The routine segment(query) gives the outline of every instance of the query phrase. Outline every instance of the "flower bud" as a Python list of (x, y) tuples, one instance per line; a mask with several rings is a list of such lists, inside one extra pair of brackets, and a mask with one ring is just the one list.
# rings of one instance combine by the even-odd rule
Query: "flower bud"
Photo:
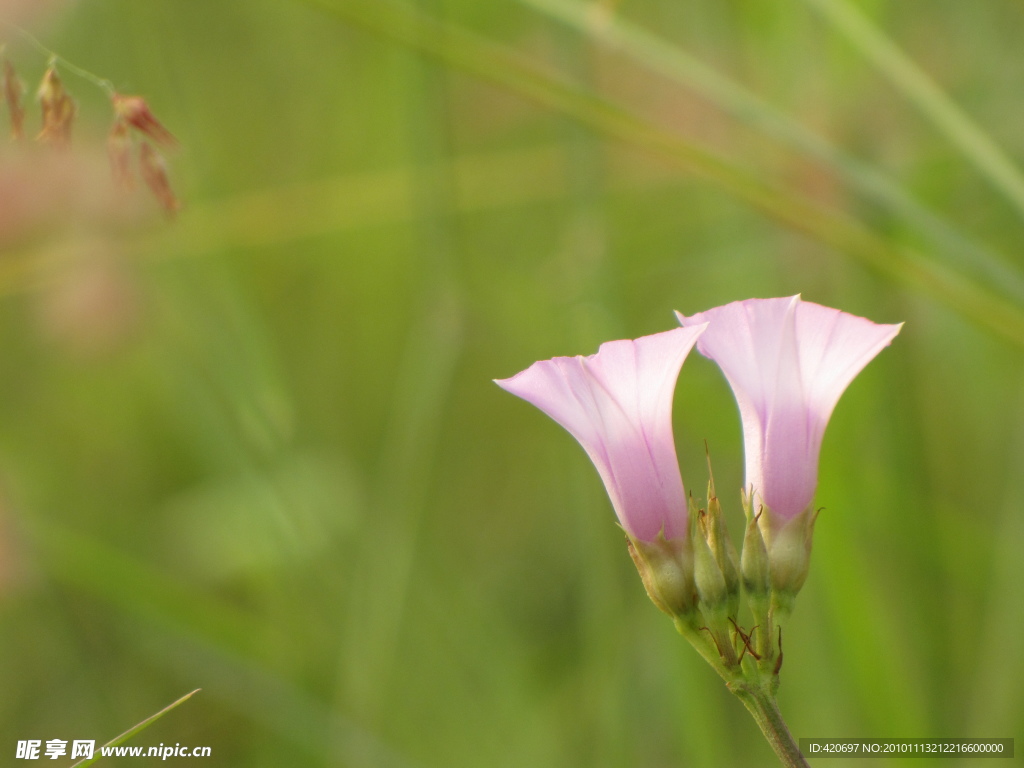
[(736, 665), (737, 660), (730, 636), (731, 624), (730, 619), (734, 620), (738, 609), (738, 579), (736, 580), (735, 589), (731, 592), (723, 571), (713, 552), (708, 540), (708, 529), (712, 526), (707, 514), (700, 517), (693, 536), (695, 582), (700, 599), (699, 607), (708, 631), (713, 639), (719, 655), (728, 668)]
[(754, 627), (751, 631), (759, 664), (774, 669), (775, 657), (773, 642), (774, 618), (772, 614), (773, 596), (771, 585), (771, 568), (769, 555), (760, 526), (761, 511), (756, 516), (752, 512), (749, 498), (744, 490), (742, 494), (742, 503), (747, 520), (741, 557), (741, 570), (746, 601), (753, 617)]
[(747, 520), (740, 563), (743, 581), (743, 587), (749, 597), (756, 599), (762, 599), (767, 597), (771, 588), (771, 578), (768, 552), (759, 525), (759, 515), (752, 514), (748, 498), (744, 492), (743, 497), (743, 505)]
[(728, 534), (719, 500), (716, 495), (709, 459), (708, 461), (709, 474), (708, 495), (708, 511), (701, 520), (708, 547), (723, 577), (726, 597), (727, 615), (735, 619), (738, 614), (739, 603), (740, 581), (735, 548)]
[(640, 575), (647, 594), (655, 605), (663, 612), (674, 617), (686, 616), (694, 610), (696, 603), (692, 557), (688, 539), (666, 539), (660, 535), (655, 541), (647, 542), (627, 536), (629, 553)]
[[(729, 601), (729, 593), (725, 577), (703, 533), (699, 529), (693, 538), (695, 582), (700, 599), (702, 609), (716, 610), (726, 606)], [(702, 520), (698, 528), (702, 527), (706, 520)]]

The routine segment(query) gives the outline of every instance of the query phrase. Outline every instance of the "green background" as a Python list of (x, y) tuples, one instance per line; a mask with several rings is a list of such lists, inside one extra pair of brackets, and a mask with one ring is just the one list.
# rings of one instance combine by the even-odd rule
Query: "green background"
[[(555, 0), (145, 0), (89, 0), (31, 30), (64, 58), (145, 98), (182, 145), (167, 160), (184, 210), (168, 222), (140, 188), (129, 219), (61, 203), (31, 226), (14, 217), (0, 232), (0, 755), (12, 761), (17, 739), (109, 739), (193, 688), (204, 690), (131, 743), (211, 745), (214, 757), (166, 764), (444, 768), (773, 765), (774, 758), (747, 713), (644, 595), (596, 472), (568, 433), (491, 383), (548, 356), (595, 352), (599, 342), (671, 329), (675, 318), (744, 297), (793, 295), (905, 328), (842, 397), (823, 444), (812, 571), (786, 635), (780, 704), (796, 737), (1024, 736), (1024, 515), (1024, 370), (1024, 221), (1022, 7), (1014, 0), (785, 0), (635, 0), (589, 4), (589, 27), (557, 20)], [(694, 353), (684, 367), (675, 398), (676, 441), (686, 488), (703, 496), (705, 439), (734, 533), (741, 527), (742, 442), (735, 403), (716, 366)], [(100, 88), (60, 69), (80, 107), (73, 156), (102, 155), (111, 110)], [(33, 90), (47, 57), (11, 31), (7, 54)]]

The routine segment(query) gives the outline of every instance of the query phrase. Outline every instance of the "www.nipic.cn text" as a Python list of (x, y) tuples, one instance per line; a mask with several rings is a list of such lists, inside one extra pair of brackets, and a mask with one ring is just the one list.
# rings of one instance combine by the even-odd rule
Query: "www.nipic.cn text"
[(165, 760), (170, 757), (210, 757), (212, 749), (208, 746), (191, 747), (179, 744), (144, 747), (140, 746), (102, 746), (97, 749), (95, 740), (75, 740), (53, 739), (45, 740), (18, 740), (15, 758), (32, 760), (48, 758), (53, 759), (68, 756), (72, 759), (81, 758), (90, 759), (97, 755), (104, 757), (157, 757)]

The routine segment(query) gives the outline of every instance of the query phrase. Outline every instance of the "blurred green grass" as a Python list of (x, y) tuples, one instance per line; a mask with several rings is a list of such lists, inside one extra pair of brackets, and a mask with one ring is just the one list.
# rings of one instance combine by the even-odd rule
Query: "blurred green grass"
[[(757, 118), (644, 61), (651, 45), (611, 47), (594, 28), (565, 26), (530, 3), (425, 2), (401, 5), (483, 44), (474, 60), (455, 34), (412, 44), (366, 21), (391, 6), (350, 1), (108, 0), (78, 6), (38, 34), (65, 57), (145, 97), (183, 144), (170, 169), (187, 206), (175, 223), (112, 232), (83, 223), (11, 248), (0, 268), (0, 479), (0, 688), (0, 750), (24, 738), (110, 738), (195, 686), (204, 691), (136, 739), (211, 746), (218, 766), (741, 766), (773, 763), (748, 716), (645, 598), (596, 475), (582, 451), (558, 427), (489, 383), (546, 356), (592, 352), (601, 341), (671, 328), (673, 309), (693, 312), (738, 298), (792, 294), (906, 328), (843, 397), (824, 443), (814, 564), (787, 638), (781, 705), (796, 736), (1019, 736), (1023, 719), (1020, 476), (1024, 452), (1021, 349), (1007, 332), (1024, 309), (1017, 287), (1022, 224), (1014, 204), (860, 50), (805, 4), (644, 0), (617, 4), (617, 16), (730, 79), (789, 121), (886, 178), (927, 211), (936, 229), (864, 190), (834, 156), (764, 134)], [(969, 8), (949, 0), (885, 2), (854, 3), (1013, 158), (1023, 157), (1017, 30), (1024, 11), (1007, 0)], [(680, 378), (674, 417), (686, 487), (702, 493), (707, 438), (721, 495), (742, 483), (742, 447), (734, 403), (716, 368), (694, 355)], [(742, 189), (681, 172), (678, 148), (707, 148), (747, 179), (869, 233), (874, 267), (854, 257), (861, 240), (810, 236), (753, 208)], [(567, 98), (538, 104), (502, 72), (476, 78), (507, 52)], [(101, 146), (108, 114), (102, 94), (68, 77), (82, 108), (79, 147)], [(28, 79), (46, 63), (12, 39), (9, 53)], [(669, 152), (638, 140), (640, 125), (673, 137)]]

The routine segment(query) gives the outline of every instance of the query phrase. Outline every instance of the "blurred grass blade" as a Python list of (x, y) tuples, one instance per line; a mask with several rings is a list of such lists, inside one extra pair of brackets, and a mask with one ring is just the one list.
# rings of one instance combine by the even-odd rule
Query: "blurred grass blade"
[(71, 768), (77, 768), (91, 765), (101, 759), (104, 755), (99, 751), (104, 748), (120, 746), (165, 715), (187, 701), (201, 689), (196, 689), (183, 696), (163, 709), (142, 721), (96, 750), (92, 758), (86, 758), (73, 764)]
[[(50, 577), (57, 581), (109, 602), (131, 616), (181, 628), (243, 654), (251, 652), (256, 636), (255, 625), (247, 615), (223, 601), (214, 599), (171, 577), (125, 551), (85, 534), (73, 531), (57, 523), (34, 518), (26, 524), (33, 543)], [(124, 584), (131, 584), (133, 589), (125, 589)]]
[(927, 117), (1015, 207), (1020, 215), (1024, 216), (1024, 176), (1016, 165), (1005, 153), (935, 82), (874, 24), (847, 0), (803, 0), (815, 9), (877, 68), (879, 72)]
[[(48, 575), (58, 583), (105, 603), (149, 630), (139, 634), (133, 629), (133, 642), (152, 646), (152, 637), (167, 638), (156, 652), (159, 665), (177, 667), (183, 677), (205, 679), (210, 693), (228, 701), (239, 712), (290, 740), (295, 746), (313, 755), (325, 732), (331, 732), (331, 749), (347, 760), (354, 754), (371, 754), (374, 765), (407, 768), (413, 764), (362, 725), (337, 712), (332, 712), (311, 696), (280, 680), (253, 660), (252, 646), (264, 635), (264, 627), (225, 602), (212, 599), (193, 588), (187, 588), (164, 573), (114, 547), (56, 524), (33, 518), (27, 528)], [(194, 691), (106, 745), (114, 747), (193, 695)]]
[[(1024, 496), (1024, 474), (1010, 471), (1002, 500), (994, 504), (996, 515), (990, 524), (992, 538), (990, 566), (984, 582), (988, 598), (979, 626), (975, 652), (966, 654), (970, 661), (965, 667), (969, 673), (963, 678), (971, 693), (965, 724), (971, 732), (1012, 732), (1024, 707), (1024, 694), (1019, 683), (1024, 677), (1024, 601), (1020, 601), (1020, 585), (1024, 577), (1024, 564), (1020, 556), (1020, 542), (1024, 540), (1024, 516), (1020, 515), (1021, 501)], [(1020, 467), (1024, 461), (1024, 398), (1013, 407), (1007, 402), (1007, 418), (1016, 425), (1007, 447), (1007, 467)], [(1024, 380), (1017, 386), (1024, 393)]]
[(516, 0), (630, 58), (657, 73), (696, 92), (740, 122), (782, 143), (799, 153), (824, 163), (852, 188), (869, 200), (899, 216), (943, 250), (954, 264), (970, 269), (990, 282), (992, 288), (1003, 290), (1024, 303), (1024, 274), (1006, 257), (971, 239), (925, 206), (894, 179), (875, 167), (847, 153), (733, 80), (691, 55), (680, 47), (614, 14), (596, 16), (592, 6), (578, 0)]
[(463, 28), (441, 22), (405, 6), (385, 0), (301, 0), (325, 12), (486, 79), (553, 110), (572, 117), (606, 137), (613, 138), (669, 160), (679, 168), (714, 183), (733, 196), (790, 228), (804, 233), (889, 278), (924, 291), (977, 324), (1024, 349), (1024, 310), (959, 274), (891, 243), (847, 215), (824, 208), (809, 198), (761, 180), (752, 173), (676, 133), (636, 115), (617, 104), (556, 77), (519, 54)]
[[(363, 716), (365, 722), (386, 722), (391, 683), (409, 613), (408, 605), (416, 574), (435, 455), (431, 448), (439, 438), (462, 349), (464, 301), (455, 265), (458, 261), (459, 240), (453, 227), (455, 179), (449, 150), (451, 141), (442, 107), (446, 96), (445, 71), (439, 69), (435, 60), (416, 55), (411, 57), (409, 74), (416, 86), (410, 90), (409, 110), (413, 167), (410, 180), (410, 198), (422, 262), (416, 282), (420, 287), (416, 309), (401, 356), (380, 457), (381, 492), (376, 504), (381, 513), (361, 535), (389, 543), (389, 555), (383, 558), (375, 547), (364, 548), (359, 571), (364, 578), (354, 585), (343, 669), (336, 697)], [(366, 582), (374, 585), (372, 598), (367, 600)]]

